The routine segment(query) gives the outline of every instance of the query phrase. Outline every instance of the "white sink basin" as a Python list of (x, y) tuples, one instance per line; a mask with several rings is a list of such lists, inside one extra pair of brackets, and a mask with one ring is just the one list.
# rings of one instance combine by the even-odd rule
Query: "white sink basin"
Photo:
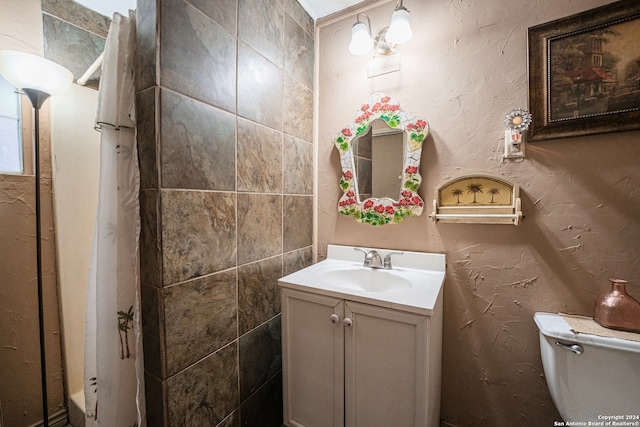
[[(393, 267), (389, 270), (372, 268), (363, 266), (364, 255), (347, 246), (328, 245), (328, 259), (279, 279), (280, 286), (303, 290), (312, 290), (328, 295), (383, 306), (391, 307), (430, 315), (441, 293), (445, 274), (445, 255), (419, 252), (406, 252), (402, 255), (394, 255), (392, 259)], [(383, 259), (392, 250), (376, 249)], [(369, 251), (371, 248), (361, 248)]]
[(406, 275), (396, 271), (390, 270), (375, 269), (367, 267), (339, 266), (324, 268), (318, 272), (319, 278), (338, 287), (349, 289), (363, 290), (370, 292), (397, 292), (409, 289), (413, 287), (412, 281)]

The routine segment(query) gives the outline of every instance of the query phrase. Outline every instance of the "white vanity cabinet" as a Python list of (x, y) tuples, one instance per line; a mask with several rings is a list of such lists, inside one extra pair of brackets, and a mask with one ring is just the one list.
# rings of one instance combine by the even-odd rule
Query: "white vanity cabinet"
[(382, 427), (395, 426), (434, 427), (439, 425), (442, 319), (442, 294), (438, 291), (432, 311), (427, 314), (377, 305), (371, 301), (364, 303), (309, 289), (282, 287), (282, 305), (283, 383), (284, 393), (284, 422), (286, 426), (327, 427)]

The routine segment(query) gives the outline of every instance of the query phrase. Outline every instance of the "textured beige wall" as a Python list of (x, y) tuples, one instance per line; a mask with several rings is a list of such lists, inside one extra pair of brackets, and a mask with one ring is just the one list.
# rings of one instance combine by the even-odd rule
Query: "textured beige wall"
[[(22, 426), (31, 425), (42, 419), (40, 384), (40, 362), (36, 282), (35, 215), (34, 179), (32, 175), (0, 175), (0, 394), (3, 422), (8, 426)], [(64, 402), (56, 287), (55, 256), (51, 199), (51, 182), (49, 140), (49, 101), (41, 109), (42, 188), (43, 272), (43, 283), (46, 305), (45, 318), (46, 328), (48, 392), (50, 414), (63, 410)], [(0, 49), (12, 49), (37, 54), (42, 54), (42, 35), (40, 7), (40, 0), (3, 0), (0, 4)], [(25, 97), (22, 102), (30, 103)]]
[(0, 34), (0, 48), (16, 50), (37, 54), (41, 54), (43, 47), (41, 8), (40, 0), (7, 0), (0, 3), (0, 15), (2, 24)]
[[(369, 79), (366, 70), (368, 57), (352, 57), (347, 50), (355, 13), (344, 14), (318, 23), (317, 94), (317, 146), (318, 176), (317, 245), (320, 260), (325, 255), (328, 243), (447, 253), (448, 262), (445, 294), (442, 418), (456, 425), (510, 426), (517, 425), (547, 426), (559, 418), (547, 390), (540, 359), (537, 330), (531, 316), (537, 311), (559, 311), (591, 315), (594, 297), (608, 289), (609, 277), (629, 279), (634, 296), (640, 296), (640, 264), (638, 254), (640, 246), (640, 135), (637, 131), (540, 142), (528, 146), (524, 161), (502, 161), (503, 118), (512, 108), (527, 107), (527, 28), (609, 3), (602, 0), (548, 0), (532, 2), (507, 0), (469, 1), (406, 0), (414, 32), (413, 40), (401, 47), (401, 71)], [(424, 180), (420, 193), (428, 205), (424, 215), (378, 229), (338, 215), (340, 161), (331, 139), (355, 117), (355, 109), (377, 90), (397, 98), (404, 110), (427, 118), (432, 129), (424, 145), (421, 170)], [(520, 185), (525, 220), (521, 226), (501, 225), (435, 224), (427, 217), (433, 197), (433, 188), (445, 178), (467, 171), (487, 171), (504, 175)], [(388, 24), (395, 2), (379, 1), (362, 9), (370, 16), (374, 33)]]

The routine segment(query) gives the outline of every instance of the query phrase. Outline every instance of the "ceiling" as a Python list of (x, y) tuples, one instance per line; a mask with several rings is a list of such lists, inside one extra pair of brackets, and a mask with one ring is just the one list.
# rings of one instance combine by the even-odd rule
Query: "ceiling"
[[(313, 19), (318, 19), (338, 11), (345, 9), (362, 1), (363, 0), (298, 0)], [(126, 15), (128, 10), (136, 8), (136, 0), (74, 0), (78, 3), (103, 15), (110, 17), (116, 12)]]
[(136, 6), (136, 0), (73, 0), (76, 2), (92, 10), (110, 18), (112, 17), (114, 12), (118, 12), (123, 15), (127, 16), (129, 9), (135, 10)]
[(297, 0), (305, 9), (309, 13), (313, 19), (318, 19), (349, 7), (361, 2), (363, 0)]

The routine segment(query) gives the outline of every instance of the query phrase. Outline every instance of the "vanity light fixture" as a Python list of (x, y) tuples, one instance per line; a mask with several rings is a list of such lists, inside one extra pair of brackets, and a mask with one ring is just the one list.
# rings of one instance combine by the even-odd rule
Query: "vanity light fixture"
[[(356, 18), (357, 20), (352, 29), (352, 36), (349, 48), (350, 53), (357, 56), (363, 55), (368, 53), (374, 48), (374, 41), (371, 36), (371, 26), (369, 16), (365, 13), (359, 13)], [(359, 18), (362, 14), (367, 20), (368, 28)]]
[[(349, 50), (351, 54), (359, 56), (369, 53), (375, 48), (377, 54), (383, 55), (387, 55), (395, 52), (395, 45), (407, 42), (412, 38), (413, 33), (410, 26), (409, 19), (409, 11), (403, 6), (403, 0), (398, 0), (392, 16), (390, 26), (381, 30), (374, 39), (371, 35), (371, 25), (370, 20), (367, 14), (363, 12), (358, 13), (356, 17), (356, 22), (352, 28), (352, 35)], [(366, 17), (368, 26), (359, 19), (362, 14)]]
[(41, 381), (43, 421), (44, 427), (48, 427), (49, 423), (48, 417), (49, 413), (48, 406), (44, 322), (42, 250), (41, 243), (41, 204), (40, 185), (39, 112), (44, 102), (51, 96), (61, 94), (71, 86), (73, 79), (73, 75), (70, 71), (58, 64), (39, 56), (17, 51), (5, 50), (0, 50), (0, 72), (11, 85), (20, 90), (28, 97), (35, 111), (34, 120), (34, 151), (35, 187), (36, 253), (38, 312), (40, 347)]
[(409, 41), (412, 37), (413, 33), (410, 26), (409, 17), (409, 12), (403, 5), (403, 1), (399, 0), (394, 11), (389, 28), (386, 34), (386, 39), (389, 43), (396, 44), (400, 44)]

